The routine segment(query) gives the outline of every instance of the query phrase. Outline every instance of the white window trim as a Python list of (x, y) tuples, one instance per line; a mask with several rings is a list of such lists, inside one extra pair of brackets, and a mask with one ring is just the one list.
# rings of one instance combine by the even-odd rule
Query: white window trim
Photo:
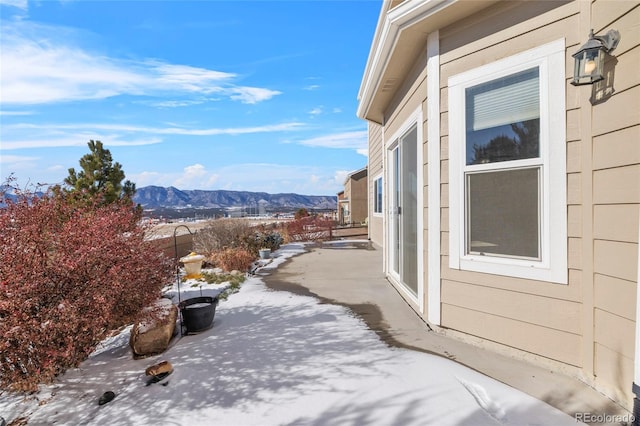
[[(373, 200), (373, 204), (372, 209), (374, 218), (375, 217), (383, 217), (384, 213), (384, 181), (382, 173), (377, 175), (373, 178), (373, 193), (374, 195)], [(382, 185), (381, 192), (382, 190), (382, 198), (380, 208), (380, 212), (376, 212), (375, 209), (377, 201), (376, 196), (375, 198), (376, 188), (377, 187), (376, 182), (379, 180), (377, 179), (381, 179)]]
[(439, 45), (439, 31), (437, 30), (428, 35), (427, 44), (427, 148), (428, 177), (427, 242), (427, 320), (434, 325), (441, 325), (441, 204), (440, 200), (441, 194), (441, 175), (440, 157), (441, 153), (440, 128), (440, 68)]
[[(450, 195), (449, 234), (449, 268), (565, 284), (568, 282), (567, 259), (566, 154), (565, 65), (565, 40), (561, 39), (521, 53), (456, 75), (449, 78), (449, 157), (450, 161), (449, 182)], [(541, 183), (541, 261), (472, 255), (465, 253), (465, 220), (464, 179), (463, 172), (465, 160), (465, 122), (464, 109), (466, 88), (531, 68), (537, 66), (540, 70), (540, 156), (542, 160)], [(528, 160), (513, 162), (513, 166), (523, 166)]]

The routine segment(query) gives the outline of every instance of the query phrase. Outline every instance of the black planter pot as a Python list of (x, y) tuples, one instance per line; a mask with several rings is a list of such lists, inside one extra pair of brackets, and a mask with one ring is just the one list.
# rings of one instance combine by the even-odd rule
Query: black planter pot
[(215, 314), (216, 307), (219, 301), (218, 297), (197, 297), (182, 301), (179, 305), (183, 321), (183, 325), (186, 329), (186, 333), (193, 333), (203, 331), (211, 327), (212, 325)]

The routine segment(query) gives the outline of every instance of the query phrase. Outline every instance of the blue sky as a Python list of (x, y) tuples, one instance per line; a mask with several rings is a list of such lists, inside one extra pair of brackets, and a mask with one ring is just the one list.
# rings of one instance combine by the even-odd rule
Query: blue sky
[(101, 140), (124, 169), (127, 178), (140, 187), (149, 185), (174, 186), (180, 189), (217, 189), (296, 193), (308, 195), (333, 195), (341, 190), (345, 175), (366, 165), (366, 123), (356, 117), (357, 95), (381, 6), (380, 0), (340, 1), (83, 1), (79, 0), (45, 1), (0, 0), (0, 162), (2, 182), (13, 172), (19, 184), (60, 183), (88, 150), (88, 140)]

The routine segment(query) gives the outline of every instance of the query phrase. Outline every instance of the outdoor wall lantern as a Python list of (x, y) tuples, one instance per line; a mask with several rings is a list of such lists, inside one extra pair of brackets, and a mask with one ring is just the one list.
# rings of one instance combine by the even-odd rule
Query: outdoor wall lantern
[(574, 72), (574, 76), (571, 84), (575, 86), (591, 84), (604, 79), (604, 64), (607, 54), (615, 49), (620, 39), (620, 33), (616, 30), (610, 30), (603, 36), (595, 36), (591, 29), (588, 40), (576, 53), (572, 55), (575, 59)]

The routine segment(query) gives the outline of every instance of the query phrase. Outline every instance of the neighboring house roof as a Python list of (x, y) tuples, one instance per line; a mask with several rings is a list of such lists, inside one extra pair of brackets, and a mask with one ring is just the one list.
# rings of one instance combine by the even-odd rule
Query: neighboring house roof
[(477, 0), (473, 1), (457, 0), (407, 0), (395, 6), (396, 2), (386, 2), (381, 11), (358, 96), (359, 103), (357, 111), (357, 117), (382, 124), (384, 111), (416, 60), (423, 51), (429, 33), (470, 15), (495, 3), (498, 0)]
[(351, 179), (357, 180), (362, 178), (366, 176), (367, 174), (367, 166), (352, 172), (348, 174), (344, 182), (345, 185)]

